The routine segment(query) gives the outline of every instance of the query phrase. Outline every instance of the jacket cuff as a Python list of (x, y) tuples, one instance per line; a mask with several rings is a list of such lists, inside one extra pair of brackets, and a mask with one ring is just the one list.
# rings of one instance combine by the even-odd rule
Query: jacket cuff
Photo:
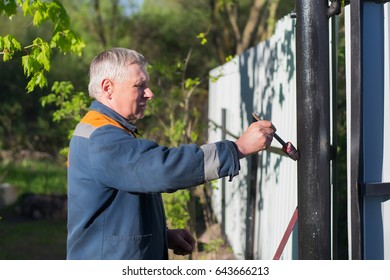
[(234, 142), (228, 140), (224, 140), (219, 142), (208, 144), (203, 145), (200, 147), (203, 151), (204, 157), (204, 175), (205, 181), (211, 181), (223, 177), (228, 177), (231, 182), (233, 177), (239, 174), (240, 167), (239, 158), (239, 153), (237, 147)]
[(232, 181), (233, 177), (234, 177), (239, 174), (240, 166), (239, 157), (239, 153), (238, 148), (235, 142), (227, 140), (225, 140), (221, 142), (223, 142), (226, 144), (231, 154), (232, 160), (232, 164), (228, 172), (229, 180), (230, 181)]

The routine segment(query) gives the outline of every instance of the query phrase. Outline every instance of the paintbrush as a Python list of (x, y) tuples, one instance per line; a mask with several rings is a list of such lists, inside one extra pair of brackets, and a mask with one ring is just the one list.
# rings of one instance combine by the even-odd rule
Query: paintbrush
[[(282, 146), (282, 151), (287, 154), (290, 158), (294, 160), (294, 161), (299, 160), (300, 156), (298, 151), (291, 142), (285, 142), (278, 134), (274, 133), (274, 137)], [(252, 116), (258, 121), (262, 120), (258, 117), (260, 116), (255, 113), (252, 113)]]

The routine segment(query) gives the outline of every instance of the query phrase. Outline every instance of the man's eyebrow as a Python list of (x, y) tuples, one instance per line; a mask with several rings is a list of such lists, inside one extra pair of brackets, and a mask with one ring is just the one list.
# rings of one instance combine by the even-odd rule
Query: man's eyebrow
[(136, 86), (143, 85), (149, 85), (149, 81), (150, 83), (149, 79), (141, 79), (136, 81), (135, 81), (134, 85)]
[(149, 79), (141, 79), (136, 82), (143, 83), (148, 83), (149, 81)]

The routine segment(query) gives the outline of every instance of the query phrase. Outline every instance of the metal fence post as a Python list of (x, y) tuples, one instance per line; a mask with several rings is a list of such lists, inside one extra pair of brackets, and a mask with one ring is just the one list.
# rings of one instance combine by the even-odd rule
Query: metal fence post
[[(226, 239), (226, 200), (225, 202), (226, 193), (225, 195), (226, 189), (225, 191), (226, 185), (226, 179), (225, 177), (220, 180), (222, 180), (221, 185), (222, 183), (221, 190), (221, 229), (223, 238)], [(222, 140), (225, 140), (227, 135), (226, 128), (226, 109), (222, 108), (221, 112), (222, 132)]]
[(297, 104), (297, 140), (300, 151), (300, 159), (298, 163), (298, 206), (299, 210), (298, 225), (298, 259), (330, 259), (331, 255), (330, 222), (330, 159), (331, 155), (330, 138), (330, 124), (329, 49), (328, 0), (296, 0), (296, 8), (297, 22), (296, 26)]

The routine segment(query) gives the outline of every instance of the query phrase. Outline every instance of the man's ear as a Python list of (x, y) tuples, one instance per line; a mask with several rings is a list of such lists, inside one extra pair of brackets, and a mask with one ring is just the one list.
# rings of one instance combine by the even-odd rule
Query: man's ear
[(102, 82), (102, 88), (103, 94), (106, 98), (110, 100), (111, 98), (112, 100), (112, 81), (109, 79), (104, 79)]

